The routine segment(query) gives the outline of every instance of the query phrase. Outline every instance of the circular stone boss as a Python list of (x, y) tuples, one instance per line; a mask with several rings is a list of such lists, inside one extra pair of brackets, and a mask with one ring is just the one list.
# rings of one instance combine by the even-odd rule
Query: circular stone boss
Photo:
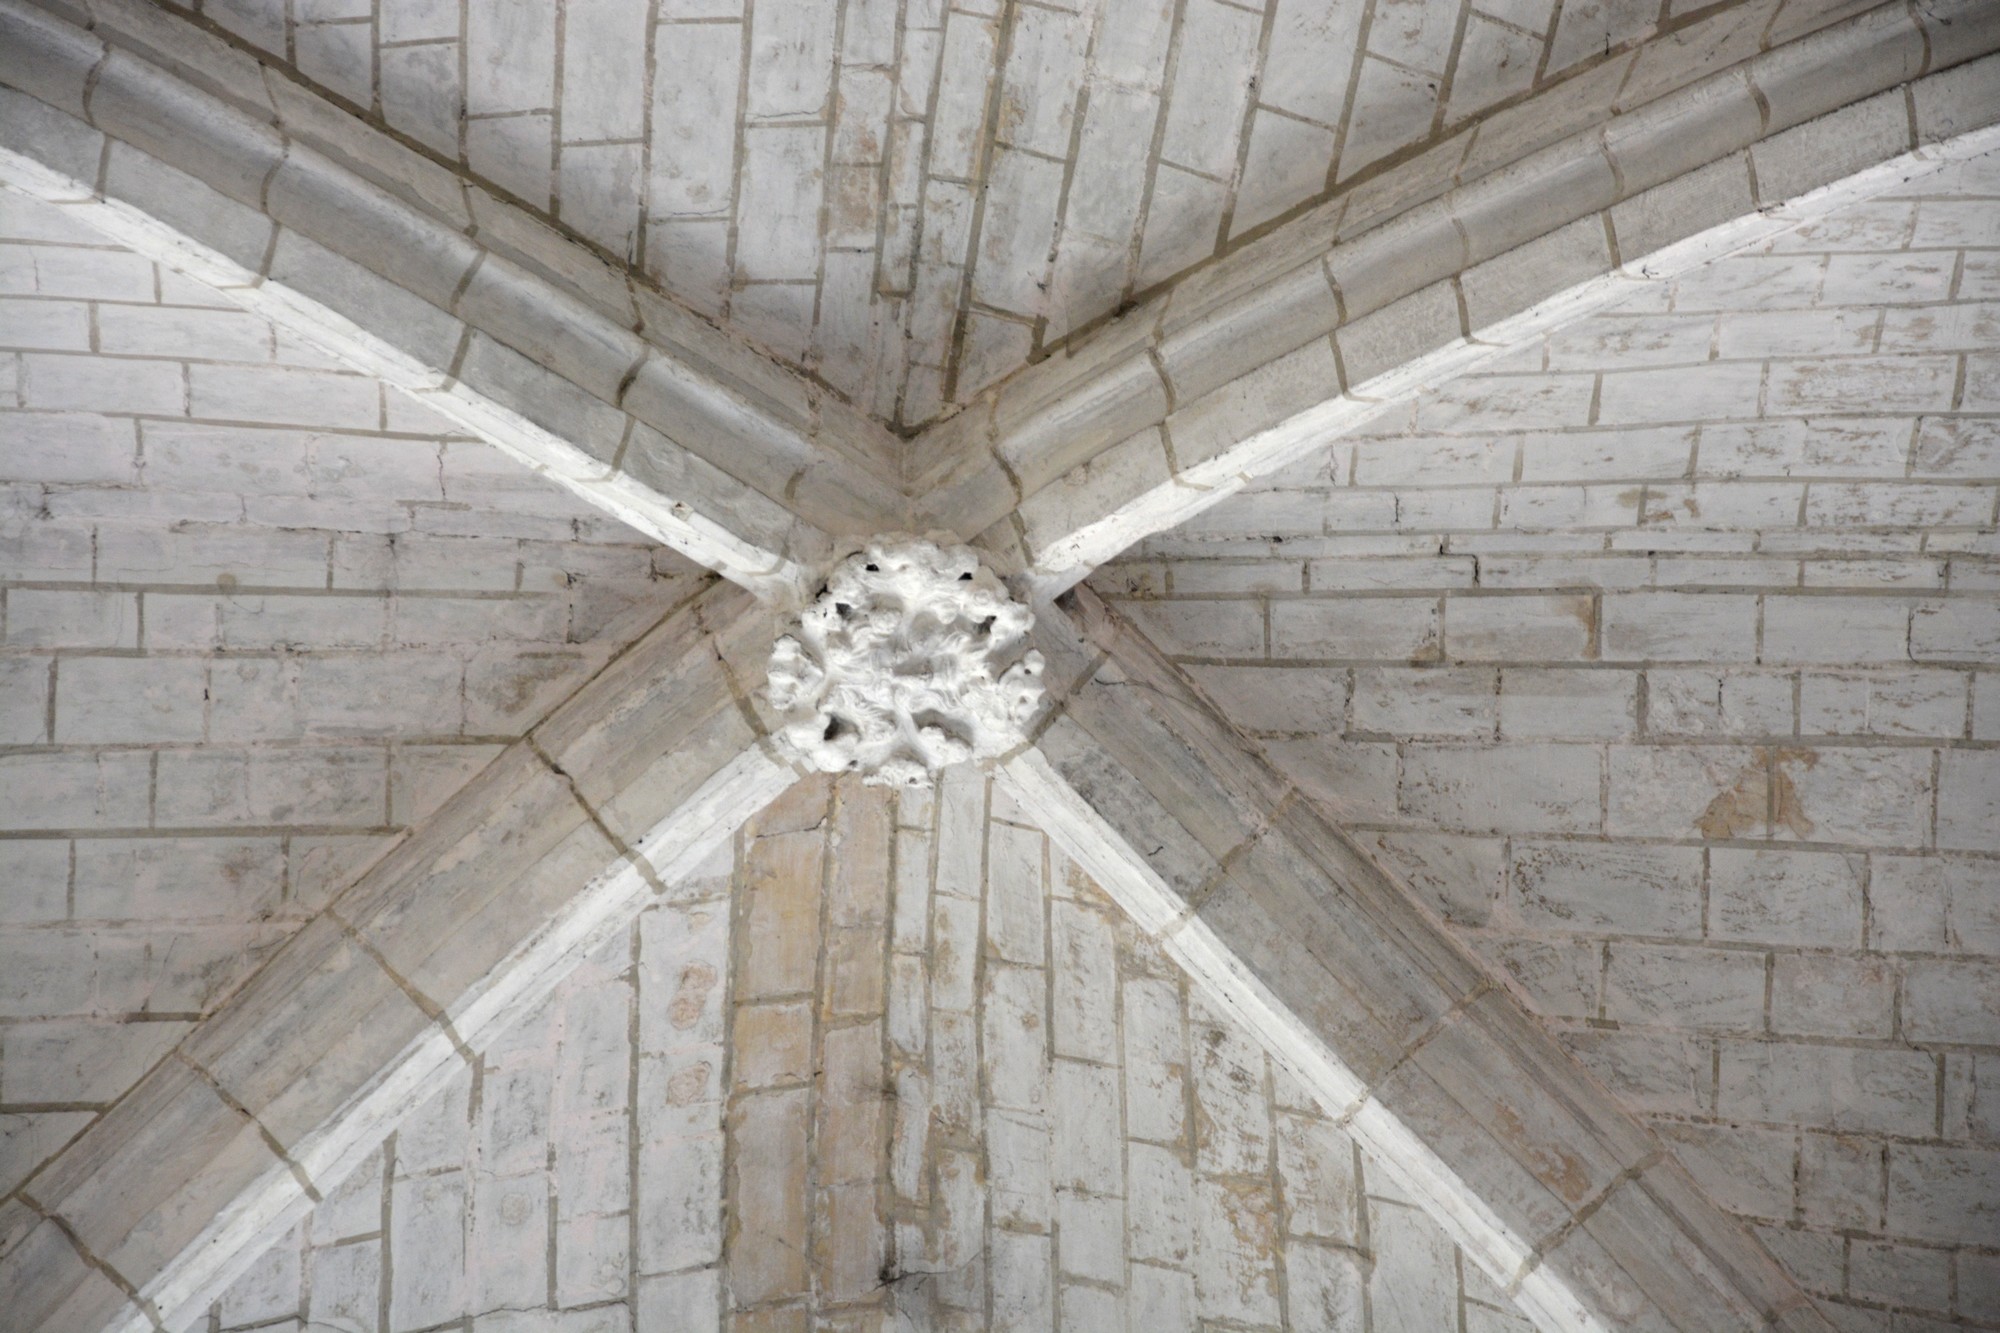
[(1043, 698), (1041, 654), (1020, 649), (1034, 619), (968, 547), (891, 534), (838, 563), (820, 596), (802, 612), (794, 632), (776, 641), (768, 674), (768, 699), (787, 718), (777, 741), (793, 758), (821, 772), (862, 772), (870, 784), (927, 787), (948, 764), (1000, 755), (1025, 740), (1024, 726)]

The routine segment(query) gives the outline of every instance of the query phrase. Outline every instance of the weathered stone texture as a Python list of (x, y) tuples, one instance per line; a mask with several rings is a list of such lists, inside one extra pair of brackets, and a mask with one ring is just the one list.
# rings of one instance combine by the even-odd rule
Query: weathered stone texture
[(1415, 188), (1440, 188), (1471, 148), (1482, 171), (1594, 122), (1628, 84), (1623, 104), (1636, 104), (1849, 14), (1851, 2), (1792, 0), (1778, 24), (1766, 0), (1685, 7), (1289, 0), (1259, 9), (1211, 0), (1097, 0), (1074, 6), (947, 6), (891, 0), (789, 0), (782, 4), (534, 1), (497, 10), (472, 2), (292, 7), (267, 0), (187, 6), (371, 121), (416, 142), (832, 386), (878, 417), (916, 426), (1151, 290), (1326, 198), (1363, 192), (1386, 168), (1420, 158), (1435, 168)]
[(0, 857), (0, 1187), (9, 1190), (128, 1087), (313, 913), (617, 652), (700, 585), (700, 572), (372, 380), (352, 373), (198, 284), (108, 245), (45, 204), (0, 195), (0, 360), (30, 367), (0, 405)]
[(560, 1330), (1111, 1328), (1365, 1330), (1423, 1333), (1454, 1326), (1524, 1333), (1530, 1327), (1402, 1191), (1229, 1021), (1192, 996), (1187, 981), (1061, 852), (976, 774), (954, 769), (936, 793), (888, 794), (854, 780), (807, 779), (483, 1050), (228, 1292), (190, 1333), (291, 1324), (410, 1333), (443, 1325)]
[(1949, 169), (1569, 325), (1133, 551), (1095, 578), (1297, 782), (1322, 798), (1546, 1019), (1627, 1105), (1650, 1116), (1702, 1187), (1748, 1221), (1842, 1327), (1980, 1319), (1990, 1308), (2000, 1134), (1982, 1088), (2000, 1055), (1991, 904), (2000, 893), (1993, 720), (1979, 702), (1996, 662), (1994, 572), (2000, 480), (1980, 384), (1986, 296), (1975, 277), (2000, 256), (2000, 157)]

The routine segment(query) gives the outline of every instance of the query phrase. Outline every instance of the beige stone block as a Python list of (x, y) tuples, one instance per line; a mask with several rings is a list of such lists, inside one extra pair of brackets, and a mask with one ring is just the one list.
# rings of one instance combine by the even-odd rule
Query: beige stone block
[[(1479, 1030), (1456, 1026), (1445, 1029), (1375, 1091), (1378, 1102), (1445, 1163), (1515, 1236), (1543, 1238), (1553, 1234), (1617, 1178), (1627, 1165), (1561, 1097), (1570, 1088), (1541, 1086), (1513, 1053), (1499, 1049)], [(1567, 1083), (1583, 1084), (1571, 1074)]]
[(737, 1306), (750, 1306), (807, 1291), (809, 1210), (807, 1186), (810, 1097), (804, 1090), (769, 1093), (740, 1100), (730, 1111), (729, 1131), (736, 1148), (727, 1186), (731, 1206), (731, 1228), (724, 1248), (731, 1294)]
[[(705, 784), (756, 745), (756, 734), (735, 708), (722, 708), (674, 737), (651, 764), (615, 796), (596, 806), (597, 814), (619, 839), (658, 866), (672, 863), (682, 848), (662, 844), (650, 836), (661, 822), (685, 808)], [(774, 777), (789, 778), (790, 772), (770, 763)]]
[[(1160, 429), (1149, 426), (1105, 448), (1026, 497), (1016, 511), (1024, 530), (1025, 543), (1039, 565), (1059, 556), (1078, 533), (1124, 507), (1136, 505), (1152, 491), (1170, 484), (1172, 471)], [(1129, 537), (1112, 550), (1129, 544)]]
[(826, 946), (824, 1008), (829, 1018), (882, 1014), (885, 1008), (885, 981), (883, 963), (884, 936), (880, 927), (866, 928), (834, 928), (829, 932)]
[(819, 1125), (816, 1148), (819, 1183), (848, 1184), (876, 1180), (881, 1172), (881, 1146), (885, 1137), (887, 1106), (885, 1101), (880, 1024), (868, 1024), (831, 1030), (822, 1037)]
[(877, 1189), (872, 1181), (864, 1184), (843, 1184), (821, 1192), (819, 1207), (823, 1243), (817, 1254), (818, 1294), (829, 1303), (859, 1300), (881, 1290), (887, 1236), (878, 1204)]
[(829, 886), (829, 921), (835, 927), (878, 927), (887, 919), (893, 796), (886, 788), (868, 786), (854, 778), (841, 783), (833, 839), (833, 871)]
[[(1096, 735), (1064, 717), (1043, 734), (1039, 748), (1056, 772), (1135, 851), (1180, 899), (1196, 897), (1215, 874), (1219, 861), (1170, 809), (1142, 785), (1134, 774), (1104, 750)], [(1140, 921), (1142, 928), (1155, 928), (1162, 922)]]
[(736, 987), (744, 999), (803, 994), (812, 989), (819, 950), (825, 840), (815, 831), (758, 836), (750, 843), (745, 861), (740, 952)]
[(1159, 354), (1180, 402), (1189, 402), (1332, 331), (1338, 321), (1338, 305), (1323, 269), (1316, 261), (1262, 281), (1247, 293), (1175, 329), (1160, 345)]
[[(1411, 1041), (1449, 1006), (1437, 990), (1413, 978), (1398, 978), (1384, 994), (1371, 993), (1371, 982), (1387, 970), (1401, 971), (1402, 960), (1360, 958), (1368, 945), (1342, 937), (1343, 914), (1332, 917), (1317, 907), (1328, 882), (1287, 847), (1277, 849), (1269, 838), (1255, 847), (1199, 908), (1198, 919), (1264, 989), (1272, 993), (1352, 1075), (1364, 1083), (1389, 1068)], [(1350, 960), (1362, 965), (1358, 973), (1347, 968)]]
[(737, 1087), (755, 1089), (781, 1084), (803, 1083), (814, 1075), (812, 1007), (803, 1001), (738, 1006), (734, 1013), (730, 1037), (733, 1054), (732, 1071)]

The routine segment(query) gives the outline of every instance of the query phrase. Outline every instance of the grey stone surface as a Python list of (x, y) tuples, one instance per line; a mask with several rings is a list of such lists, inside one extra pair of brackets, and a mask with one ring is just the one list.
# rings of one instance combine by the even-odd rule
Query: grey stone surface
[[(1994, 1122), (1977, 1089), (1995, 1041), (1991, 912), (1995, 772), (1975, 693), (1992, 660), (1994, 462), (1981, 447), (1984, 408), (1934, 386), (1976, 355), (1979, 296), (1931, 273), (1973, 273), (1995, 243), (1991, 155), (1837, 210), (1789, 235), (1552, 332), (1493, 370), (1360, 431), (1333, 450), (1133, 550), (1095, 578), (1300, 784), (1335, 808), (1630, 1108), (1645, 1113), (1711, 1198), (1749, 1222), (1833, 1319), (1866, 1328), (1892, 1308), (1947, 1326), (1983, 1306), (1925, 1278), (1942, 1267), (1976, 1273), (1991, 1235), (1956, 1220), (1990, 1209)], [(1384, 634), (1333, 639), (1321, 628), (1374, 615)], [(1308, 672), (1318, 708), (1276, 708)], [(1908, 1203), (1889, 1212), (1891, 1169)], [(1268, 645), (1234, 629), (1269, 624)]]
[[(494, 642), (627, 642), (642, 611), (593, 605), (576, 546), (639, 549), (635, 579), (672, 568), (601, 518), (574, 518), (531, 560), (538, 500), (506, 501), (501, 540), (456, 514), (471, 441), (382, 383), (306, 347), (297, 319), (588, 497), (756, 585), (797, 586), (831, 530), (873, 531), (913, 487), (1008, 562), (1081, 573), (1139, 533), (1192, 518), (1101, 578), (1253, 727), (1288, 780), (1213, 745), (1148, 754), (1112, 694), (1081, 693), (1042, 744), (1158, 874), (1367, 1076), (1390, 1069), (1370, 1110), (1456, 1164), (1453, 1186), (1544, 1244), (1533, 1257), (1623, 1325), (1665, 1308), (1702, 1327), (1812, 1317), (1684, 1177), (1624, 1139), (1541, 1135), (1579, 1105), (1560, 1055), (1522, 1084), (1517, 1061), (1547, 1041), (1440, 952), (1449, 1016), (1371, 961), (1404, 946), (1364, 914), (1324, 930), (1323, 872), (1348, 854), (1286, 801), (1320, 800), (1358, 830), (1631, 1108), (1652, 1115), (1701, 1189), (1751, 1223), (1839, 1320), (1984, 1318), (1979, 1232), (1912, 1219), (1943, 1208), (1983, 1219), (1992, 972), (1981, 876), (1993, 847), (1991, 536), (1991, 166), (1970, 162), (1903, 189), (1876, 169), (1867, 203), (1737, 224), (1763, 250), (1704, 269), (1636, 257), (1982, 117), (1976, 63), (1855, 103), (1851, 99), (1991, 48), (1984, 14), (1811, 4), (1303, 8), (907, 13), (870, 5), (521, 8), (212, 5), (205, 17), (287, 62), (283, 72), (166, 9), (94, 0), (90, 36), (9, 5), (8, 79), (113, 135), (7, 92), (17, 180), (66, 209), (0, 208), (0, 402), (23, 443), (0, 624), (0, 740), (29, 890), (0, 917), (83, 927), (25, 968), (0, 1032), (0, 1149), (30, 1171), (138, 1078), (145, 1087), (0, 1211), (0, 1252), (38, 1320), (63, 1327), (116, 1305), (89, 1265), (168, 1273), (145, 1297), (177, 1311), (216, 1295), (216, 1276), (173, 1277), (189, 1245), (248, 1254), (342, 1171), (410, 1094), (378, 1088), (495, 1031), (580, 955), (603, 865), (636, 851), (697, 784), (749, 754), (724, 803), (783, 775), (755, 757), (768, 616), (719, 593), (609, 668), (501, 765), (476, 771), (595, 662), (532, 686), (475, 657)], [(1052, 1105), (1095, 1127), (1117, 1096), (1103, 1011), (1052, 1040), (1052, 1074), (1013, 1038), (1071, 986), (1046, 950), (1078, 921), (1033, 905), (1056, 881), (993, 849), (984, 917), (943, 906), (936, 927), (982, 969), (939, 983), (965, 1019), (938, 1029), (952, 1079), (978, 1044), (995, 1139), (940, 1149), (932, 1244), (979, 1260), (945, 1304), (1037, 1325), (1193, 1312), (1232, 1324), (1519, 1327), (1505, 1294), (1414, 1215), (1374, 1206), (1276, 1234), (1238, 1179), (1261, 1173), (1289, 1198), (1275, 1117), (1192, 1051), (1201, 1169), (1161, 1197), (1192, 1229), (1118, 1233), (1117, 1144), (1093, 1132), (1053, 1147), (1047, 1209), (1033, 1180), (982, 1177)], [(697, 1302), (713, 1266), (642, 1263), (631, 1191), (579, 1216), (561, 1189), (430, 1173), (421, 1135), (376, 1197), (402, 1230), (328, 1250), (326, 1304), (295, 1242), (212, 1308), (209, 1327), (374, 1316), (407, 1329), (534, 1308), (580, 1329)], [(828, 977), (827, 1106), (869, 1084), (859, 922), (831, 919), (820, 965), (789, 945), (747, 960), (738, 1162), (828, 1162), (812, 1197), (768, 1179), (740, 1197), (774, 1231), (738, 1252), (733, 1300), (762, 1319), (819, 1264), (832, 1302), (882, 1300), (866, 1173), (796, 1079), (807, 966)], [(96, 947), (144, 918), (182, 933), (195, 898), (269, 940), (187, 976)], [(331, 895), (403, 828), (427, 829), (302, 934), (295, 876)], [(1625, 263), (1626, 310), (1519, 312)], [(247, 296), (249, 313), (78, 228), (78, 216)], [(851, 408), (911, 424), (999, 384), (931, 435), (903, 445)], [(533, 1135), (493, 1147), (494, 1176), (534, 1178)], [(674, 37), (714, 84), (659, 87)], [(1374, 951), (1309, 995), (1300, 981), (1360, 939)], [(662, 295), (655, 283), (817, 378), (800, 377)], [(704, 1246), (713, 1224), (687, 1220), (644, 1244)], [(198, 1149), (164, 1166), (150, 1143), (180, 1124)], [(307, 1033), (308, 1013), (342, 1008), (380, 1020)], [(1286, 672), (1298, 698), (1229, 702)], [(521, 1250), (475, 1295), (475, 1255)], [(619, 1057), (586, 1001), (577, 1041)], [(76, 1244), (29, 1228), (53, 1198)], [(925, 99), (904, 86), (927, 60), (948, 73)], [(989, 1235), (960, 1228), (966, 1207), (999, 1208)], [(1565, 1323), (1537, 1277), (1526, 1308)], [(1035, 833), (992, 835), (1033, 862)]]

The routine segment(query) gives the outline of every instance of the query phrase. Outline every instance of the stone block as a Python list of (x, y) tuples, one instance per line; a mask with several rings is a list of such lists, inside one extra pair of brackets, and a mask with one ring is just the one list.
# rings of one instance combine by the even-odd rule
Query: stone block
[(129, 144), (113, 140), (104, 165), (104, 190), (106, 197), (127, 204), (254, 273), (262, 268), (276, 226), (263, 211), (255, 199), (239, 202), (196, 176), (184, 172)]
[[(1884, 1150), (1879, 1140), (1817, 1133), (1800, 1134), (1800, 1158), (1797, 1188), (1800, 1216), (1808, 1225), (1879, 1231), (1883, 1223), (1884, 1191)], [(1835, 1267), (1835, 1286), (1840, 1271)]]
[(458, 376), (467, 387), (575, 446), (590, 458), (606, 464), (614, 457), (627, 429), (627, 414), (593, 396), (484, 333), (475, 333), (469, 341)]
[(1977, 1148), (1894, 1143), (1888, 1147), (1888, 1182), (1886, 1224), (1889, 1234), (1920, 1241), (1981, 1245), (1992, 1234), (1996, 1199), (2000, 1199), (2000, 1152)]
[[(194, 1025), (184, 1022), (134, 1022), (52, 1021), (11, 1024), (0, 1037), (0, 1094), (14, 1104), (107, 1104), (117, 1099), (183, 1038)], [(48, 1143), (50, 1157), (61, 1144)]]
[(448, 371), (450, 354), (459, 344), (464, 326), (439, 306), (450, 299), (450, 290), (431, 300), (420, 294), (435, 289), (434, 281), (403, 285), (406, 275), (382, 276), (364, 262), (335, 252), (289, 226), (281, 230), (269, 254), (268, 279), (323, 305), (407, 356), (417, 365), (434, 372)]
[(1477, 831), (1568, 833), (1596, 832), (1600, 825), (1600, 755), (1594, 747), (1580, 745), (1516, 744), (1489, 748), (1426, 746), (1405, 747), (1398, 803), (1402, 813), (1449, 828)]
[[(1342, 929), (1359, 924), (1356, 904), (1334, 901), (1314, 910), (1314, 894), (1324, 893), (1325, 877), (1291, 847), (1276, 848), (1268, 838), (1254, 847), (1199, 909), (1202, 924), (1235, 953), (1248, 972), (1299, 1017), (1358, 1080), (1366, 1082), (1388, 1068), (1412, 1040), (1450, 1004), (1445, 992), (1434, 981), (1401, 971), (1396, 958), (1369, 940), (1380, 938), (1375, 930), (1362, 928), (1347, 936)], [(1366, 1007), (1357, 1000), (1363, 991), (1371, 993)]]
[[(1896, 976), (1894, 969), (1880, 958), (1782, 954), (1775, 957), (1772, 976), (1771, 1029), (1777, 1033), (1808, 1036), (1886, 1039), (1893, 1035)], [(1915, 1037), (1905, 999), (1905, 1032)]]
[(1702, 856), (1693, 848), (1636, 846), (1579, 841), (1524, 841), (1513, 844), (1513, 911), (1523, 923), (1545, 930), (1690, 937), (1699, 932), (1701, 918)]
[(81, 352), (89, 349), (89, 325), (90, 307), (84, 303), (33, 298), (0, 298), (0, 327), (5, 329), (5, 340), (11, 347), (40, 350)]
[(38, 1177), (37, 1193), (84, 1245), (121, 1273), (156, 1274), (183, 1251), (224, 1209), (254, 1187), (271, 1198), (304, 1204), (304, 1194), (253, 1124), (228, 1104), (190, 1066), (173, 1061), (156, 1069), (95, 1126), (96, 1132), (78, 1140)]
[(1363, 733), (1382, 733), (1397, 738), (1420, 737), (1492, 737), (1495, 731), (1498, 701), (1497, 672), (1488, 669), (1363, 668), (1357, 674), (1352, 711), (1352, 730)]
[[(1776, 752), (1777, 781), (1774, 785), (1782, 803), (1786, 779), (1792, 784), (1798, 817), (1786, 823), (1786, 829), (1801, 838), (1910, 849), (1926, 842), (1926, 810), (1932, 787), (1932, 753), (1904, 748), (1837, 747), (1800, 753)], [(1945, 771), (1949, 776), (1952, 752), (1945, 754)], [(1945, 824), (1940, 806), (1940, 829)]]
[(1585, 596), (1528, 596), (1484, 597), (1456, 594), (1445, 599), (1445, 652), (1454, 661), (1509, 660), (1542, 662), (1580, 659), (1588, 655), (1593, 638), (1595, 614), (1591, 599)]
[(186, 1054), (280, 1141), (296, 1149), (342, 1110), (428, 1028), (430, 1022), (393, 979), (337, 927), (324, 919), (308, 924), (230, 1006), (191, 1040)]
[(204, 738), (208, 682), (207, 663), (199, 659), (97, 658), (73, 656), (60, 663), (56, 676), (55, 739), (58, 744), (197, 742)]
[(1345, 714), (1350, 685), (1347, 671), (1314, 667), (1193, 665), (1188, 668), (1189, 675), (1201, 686), (1233, 725), (1247, 731), (1317, 735), (1330, 731)]
[(1627, 1025), (1672, 1027), (1709, 1031), (1761, 1031), (1764, 1025), (1765, 959), (1760, 952), (1618, 942), (1609, 947), (1604, 986), (1604, 1015)]
[(1185, 401), (1165, 420), (1177, 473), (1202, 470), (1202, 464), (1216, 464), (1202, 474), (1220, 480), (1237, 469), (1220, 462), (1229, 454), (1290, 419), (1336, 396), (1340, 383), (1331, 344), (1317, 338), (1284, 355), (1273, 358), (1203, 396)]
[(15, 1316), (34, 1321), (34, 1327), (101, 1326), (120, 1318), (145, 1317), (101, 1271), (86, 1260), (58, 1222), (40, 1219), (8, 1246), (6, 1253), (0, 1256), (0, 1277), (12, 1294), (11, 1304)]
[[(1893, 91), (1850, 104), (1811, 121), (1769, 135), (1750, 148), (1761, 203), (1772, 203), (1795, 197), (1891, 158), (1910, 147), (1911, 125), (1902, 94)], [(1772, 125), (1774, 129), (1790, 120), (1785, 109), (1773, 106)], [(1767, 80), (1759, 74), (1760, 89)]]
[(1793, 680), (1789, 674), (1748, 670), (1685, 669), (1648, 669), (1645, 728), (1652, 736), (1790, 736), (1794, 730)]
[(0, 874), (11, 887), (9, 893), (0, 899), (0, 920), (11, 922), (59, 922), (69, 915), (68, 897), (71, 849), (68, 839), (10, 839), (0, 846)]
[[(136, 838), (79, 840), (75, 850), (74, 903), (79, 919), (126, 920), (167, 920), (224, 915), (244, 920), (278, 908), (286, 873), (283, 845), (276, 837)], [(26, 894), (23, 906), (36, 900), (35, 875), (29, 871), (19, 881)], [(62, 843), (14, 843), (20, 849), (58, 849)]]
[(187, 412), (188, 393), (182, 365), (162, 360), (104, 360), (91, 357), (30, 352), (21, 356), (21, 405), (31, 409), (62, 411), (93, 411), (180, 416)]
[(1606, 831), (1612, 834), (1685, 838), (1698, 833), (1707, 837), (1730, 837), (1767, 828), (1769, 778), (1764, 753), (1733, 746), (1646, 746), (1613, 746), (1608, 755), (1609, 792), (1605, 820)]
[(1024, 500), (1018, 511), (1025, 532), (1024, 541), (1040, 566), (1055, 567), (1050, 562), (1073, 558), (1070, 551), (1090, 529), (1101, 528), (1126, 537), (1117, 543), (1120, 550), (1136, 532), (1131, 509), (1171, 482), (1172, 471), (1163, 436), (1157, 428), (1148, 428), (1111, 446)]
[[(468, 785), (456, 817), (432, 822), (418, 838), (404, 844), (340, 901), (341, 913), (397, 973), (443, 1008), (452, 1007), (522, 939), (584, 884), (612, 866), (619, 854), (587, 820), (568, 787), (523, 749), (508, 751)], [(445, 856), (454, 872), (441, 876), (432, 868)], [(487, 807), (477, 799), (482, 792), (501, 800)], [(449, 933), (438, 927), (442, 919), (455, 923)]]
[(1852, 71), (1853, 87), (1884, 88), (1915, 78), (1925, 64), (1928, 44), (1919, 25), (1907, 14), (1870, 12), (1847, 23), (1823, 31), (1770, 53), (1758, 62), (1752, 78), (1770, 108), (1769, 123), (1775, 131), (1833, 113), (1849, 96), (1829, 88), (1818, 63), (1838, 51), (1843, 68)]
[(1442, 649), (1439, 601), (1428, 598), (1387, 597), (1383, 598), (1286, 601), (1274, 604), (1271, 610), (1272, 652), (1278, 657), (1360, 661), (1382, 660), (1419, 662), (1437, 659)]
[(2000, 1012), (2000, 964), (1979, 960), (1912, 960), (1904, 966), (1902, 1025), (1904, 1035), (1911, 1041), (1991, 1045), (2000, 1026), (1994, 1015)]
[(418, 1177), (399, 1177), (391, 1185), (389, 1209), (396, 1224), (391, 1226), (384, 1261), (391, 1327), (422, 1328), (464, 1308), (468, 1283), (465, 1252), (467, 1172), (456, 1169)]
[[(1632, 77), (1640, 81), (1619, 97), (1627, 107), (1643, 102), (1643, 109), (1616, 116), (1605, 127), (1605, 143), (1629, 194), (1684, 180), (1724, 155), (1751, 145), (1761, 133), (1761, 116), (1747, 79), (1738, 76), (1691, 81), (1660, 67), (1688, 48), (1679, 41), (1641, 48)], [(1646, 101), (1654, 88), (1666, 95)], [(1678, 85), (1650, 82), (1663, 76)], [(1626, 251), (1629, 259), (1643, 252)]]
[(1917, 135), (1923, 143), (1942, 141), (1993, 123), (2000, 110), (1995, 91), (1996, 72), (2000, 72), (2000, 56), (1989, 55), (1917, 81), (1912, 88)]
[(1735, 1215), (1783, 1220), (1792, 1213), (1794, 1168), (1798, 1150), (1793, 1133), (1705, 1124), (1664, 1124), (1659, 1130), (1682, 1166), (1718, 1206)]
[[(1127, 978), (1120, 988), (1124, 1008), (1123, 1059), (1126, 1133), (1131, 1139), (1162, 1143), (1177, 1142), (1185, 1125), (1187, 1064), (1181, 1001), (1176, 984), (1153, 978)], [(1143, 1170), (1143, 1157), (1135, 1145), (1129, 1162), (1135, 1203)]]
[(362, 829), (379, 827), (386, 812), (387, 753), (382, 748), (329, 746), (292, 749), (241, 749), (214, 746), (160, 752), (157, 760), (158, 790), (154, 813), (158, 827), (220, 828), (235, 824), (320, 824)]
[[(1690, 170), (1614, 205), (1610, 211), (1622, 261), (1643, 271), (1642, 258), (1712, 227), (1717, 227), (1745, 216), (1754, 206), (1748, 153), (1735, 153)], [(1742, 118), (1742, 108), (1731, 108), (1732, 114)], [(1748, 111), (1755, 116), (1754, 102)]]
[(1464, 243), (1446, 210), (1434, 206), (1415, 210), (1342, 244), (1327, 256), (1327, 267), (1342, 297), (1345, 314), (1350, 324), (1426, 286), (1446, 280), (1462, 266), (1465, 258)]
[(1712, 1042), (1686, 1033), (1636, 1030), (1585, 1030), (1563, 1033), (1562, 1042), (1631, 1111), (1640, 1114), (1655, 1112), (1680, 1116), (1706, 1114), (1712, 1110)]
[(1964, 734), (1968, 684), (1962, 673), (1916, 669), (1885, 675), (1841, 675), (1813, 673), (1804, 675), (1801, 682), (1799, 731), (1803, 735), (1854, 735), (1951, 738)]
[(1920, 603), (1911, 611), (1909, 655), (1913, 660), (1985, 663), (2000, 660), (2000, 609), (1969, 599), (1954, 601)]
[(1928, 1133), (1935, 1116), (1936, 1065), (1931, 1056), (1918, 1051), (1859, 1049), (1839, 1046), (1727, 1041), (1722, 1047), (1716, 1108), (1719, 1115), (1849, 1133), (1868, 1133), (1917, 1136)]
[[(1461, 280), (1468, 319), (1474, 329), (1485, 328), (1610, 271), (1614, 267), (1604, 220), (1592, 213), (1548, 232), (1467, 270)], [(1568, 192), (1577, 182), (1564, 181), (1565, 210), (1592, 203), (1609, 204), (1612, 193), (1608, 165), (1595, 156), (1579, 159), (1587, 179), (1580, 198)]]
[(1632, 736), (1637, 725), (1637, 677), (1635, 673), (1561, 668), (1505, 668), (1500, 675), (1499, 733), (1510, 740), (1575, 739), (1623, 739)]
[[(10, 648), (27, 651), (77, 649), (132, 650), (138, 647), (139, 621), (138, 599), (132, 593), (89, 590), (10, 588), (5, 640)], [(46, 676), (48, 662), (38, 663)]]
[[(1160, 343), (1159, 354), (1177, 400), (1188, 403), (1285, 356), (1295, 349), (1332, 331), (1338, 321), (1338, 306), (1321, 266), (1313, 262), (1259, 285), (1251, 294), (1203, 314), (1197, 320), (1179, 325)], [(1326, 382), (1321, 391), (1330, 392), (1333, 386)]]
[(1455, 342), (1463, 333), (1456, 289), (1450, 282), (1435, 282), (1350, 321), (1334, 334), (1347, 384), (1355, 387), (1395, 370), (1410, 361)]
[(1709, 932), (1712, 938), (1795, 945), (1854, 948), (1860, 944), (1865, 866), (1861, 856), (1838, 853), (1716, 847), (1709, 851)]
[(1269, 1194), (1199, 1175), (1193, 1185), (1194, 1224), (1192, 1267), (1197, 1308), (1220, 1318), (1262, 1323), (1274, 1320), (1278, 1314), (1278, 1275), (1276, 1257), (1276, 1204)]
[(1892, 951), (1941, 952), (2000, 955), (2000, 893), (1996, 893), (1993, 863), (1978, 857), (1950, 856), (1925, 857), (1876, 855), (1871, 861), (1871, 943), (1875, 948)]
[(149, 825), (150, 755), (144, 752), (111, 751), (89, 752), (37, 752), (31, 750), (0, 756), (0, 784), (11, 796), (0, 821), (12, 830), (110, 828), (140, 829)]

